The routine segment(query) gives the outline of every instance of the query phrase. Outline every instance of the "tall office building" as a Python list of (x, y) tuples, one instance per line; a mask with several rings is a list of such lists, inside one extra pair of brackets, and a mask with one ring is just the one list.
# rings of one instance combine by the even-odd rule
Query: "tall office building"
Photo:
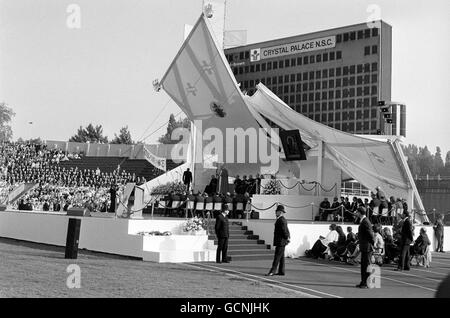
[(384, 129), (384, 121), (377, 106), (379, 100), (389, 101), (391, 97), (391, 80), (392, 30), (391, 26), (382, 21), (376, 21), (377, 27), (370, 27), (365, 23), (274, 40), (226, 49), (225, 54), (236, 78), (241, 84), (241, 89), (252, 95), (258, 82), (263, 83), (292, 108), (314, 120), (346, 132), (361, 134), (376, 134)]

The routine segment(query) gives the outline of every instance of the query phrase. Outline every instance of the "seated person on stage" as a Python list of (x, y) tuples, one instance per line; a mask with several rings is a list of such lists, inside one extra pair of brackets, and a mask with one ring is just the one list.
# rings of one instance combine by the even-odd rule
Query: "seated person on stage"
[(381, 225), (376, 223), (373, 227), (374, 235), (375, 235), (373, 255), (374, 255), (375, 263), (380, 266), (383, 264), (384, 257), (385, 253), (385, 243), (381, 234)]
[(311, 250), (308, 250), (305, 252), (306, 256), (314, 258), (324, 257), (324, 255), (323, 255), (327, 250), (329, 244), (333, 242), (337, 242), (339, 237), (339, 235), (337, 231), (336, 230), (336, 224), (331, 224), (329, 227), (330, 231), (327, 235), (326, 237), (320, 236), (318, 240), (316, 241)]
[(330, 208), (333, 209), (328, 213), (327, 217), (327, 221), (328, 220), (330, 213), (333, 217), (333, 221), (336, 217), (336, 216), (340, 211), (341, 202), (340, 204), (337, 197), (334, 197), (333, 202)]
[(320, 203), (319, 214), (319, 220), (322, 221), (326, 221), (328, 216), (328, 212), (330, 212), (330, 210), (331, 206), (329, 200), (328, 202), (328, 198), (324, 198), (324, 200)]
[(231, 202), (231, 207), (229, 207), (229, 208), (230, 214), (229, 212), (230, 218), (234, 218), (235, 217), (234, 213), (233, 198), (229, 192), (227, 192), (223, 200), (223, 203), (228, 206), (229, 206)]
[(357, 238), (356, 234), (352, 232), (352, 227), (348, 226), (347, 229), (347, 235), (345, 243), (345, 250), (340, 254), (341, 256), (344, 260), (345, 261), (349, 254), (351, 255), (354, 251), (357, 245)]
[(341, 226), (337, 226), (336, 229), (337, 234), (338, 232), (338, 238), (337, 242), (333, 242), (329, 243), (328, 248), (328, 252), (329, 260), (333, 259), (340, 260), (340, 255), (345, 252), (346, 248), (346, 237)]
[(424, 256), (429, 258), (427, 254), (427, 249), (431, 244), (431, 243), (426, 233), (426, 229), (422, 227), (420, 230), (420, 234), (415, 241), (413, 246), (411, 246), (410, 255), (416, 257), (417, 263), (419, 265), (425, 266), (427, 264), (420, 264), (420, 262), (417, 256)]

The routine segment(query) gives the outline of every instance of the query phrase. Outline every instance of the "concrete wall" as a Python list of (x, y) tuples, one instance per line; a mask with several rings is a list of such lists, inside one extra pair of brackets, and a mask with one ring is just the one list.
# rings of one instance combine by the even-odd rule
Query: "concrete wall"
[[(285, 255), (288, 257), (295, 257), (304, 256), (305, 250), (310, 249), (318, 239), (319, 235), (325, 236), (329, 231), (329, 224), (317, 223), (311, 222), (309, 223), (292, 221), (288, 221), (288, 226), (291, 236), (291, 242), (286, 246)], [(273, 245), (273, 236), (275, 220), (250, 220), (242, 223), (245, 225), (263, 240), (265, 240), (267, 244)], [(450, 251), (450, 227), (445, 227), (444, 238), (444, 251)], [(428, 236), (432, 242), (433, 252), (435, 248), (436, 240), (431, 226), (425, 226)], [(352, 227), (354, 233), (358, 233), (358, 225), (342, 224), (335, 223), (342, 226), (345, 233), (348, 226)], [(419, 234), (420, 227), (416, 227), (414, 233), (416, 238)]]

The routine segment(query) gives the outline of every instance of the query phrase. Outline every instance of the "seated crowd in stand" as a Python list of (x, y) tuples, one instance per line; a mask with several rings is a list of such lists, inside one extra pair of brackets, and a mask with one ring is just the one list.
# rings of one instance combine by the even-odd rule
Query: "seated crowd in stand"
[(111, 187), (117, 188), (114, 192), (121, 193), (125, 184), (137, 180), (136, 176), (119, 169), (109, 173), (101, 172), (99, 168), (95, 169), (83, 169), (73, 168), (67, 169), (58, 165), (61, 161), (81, 159), (80, 154), (70, 154), (56, 149), (50, 150), (44, 145), (31, 143), (3, 142), (0, 146), (0, 154), (1, 178), (10, 191), (22, 183), (34, 183), (38, 185), (20, 201), (13, 204), (13, 208), (28, 210), (56, 211), (65, 210), (70, 206), (85, 207), (92, 211), (107, 211), (112, 205), (110, 198)]
[(340, 201), (335, 196), (331, 205), (327, 197), (320, 204), (319, 211), (319, 215), (315, 220), (324, 221), (342, 221), (342, 217), (344, 222), (350, 222), (359, 223), (355, 214), (358, 207), (363, 207), (370, 213), (368, 214), (370, 221), (374, 224), (380, 223), (393, 224), (398, 222), (404, 210), (409, 210), (405, 199), (399, 198), (395, 199), (392, 195), (388, 201), (383, 193), (377, 186), (376, 193), (371, 192), (371, 202), (367, 198), (363, 201), (355, 196), (350, 204), (348, 197), (341, 197)]

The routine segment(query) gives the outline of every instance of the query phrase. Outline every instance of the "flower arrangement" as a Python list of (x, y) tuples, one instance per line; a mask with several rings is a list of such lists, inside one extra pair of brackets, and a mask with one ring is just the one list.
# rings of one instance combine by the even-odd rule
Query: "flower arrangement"
[(279, 181), (275, 179), (271, 179), (263, 188), (263, 194), (273, 195), (280, 194), (281, 192), (281, 188), (280, 183)]
[(156, 186), (151, 191), (151, 195), (166, 195), (172, 192), (179, 193), (186, 191), (186, 186), (181, 182), (168, 182), (168, 183)]
[(198, 231), (205, 230), (206, 228), (206, 224), (204, 220), (197, 217), (192, 217), (194, 218), (189, 219), (184, 223), (182, 227), (184, 232)]
[(138, 232), (137, 235), (146, 236), (169, 236), (173, 234), (169, 231), (162, 232), (158, 231), (153, 231), (149, 232), (141, 231), (142, 232)]

